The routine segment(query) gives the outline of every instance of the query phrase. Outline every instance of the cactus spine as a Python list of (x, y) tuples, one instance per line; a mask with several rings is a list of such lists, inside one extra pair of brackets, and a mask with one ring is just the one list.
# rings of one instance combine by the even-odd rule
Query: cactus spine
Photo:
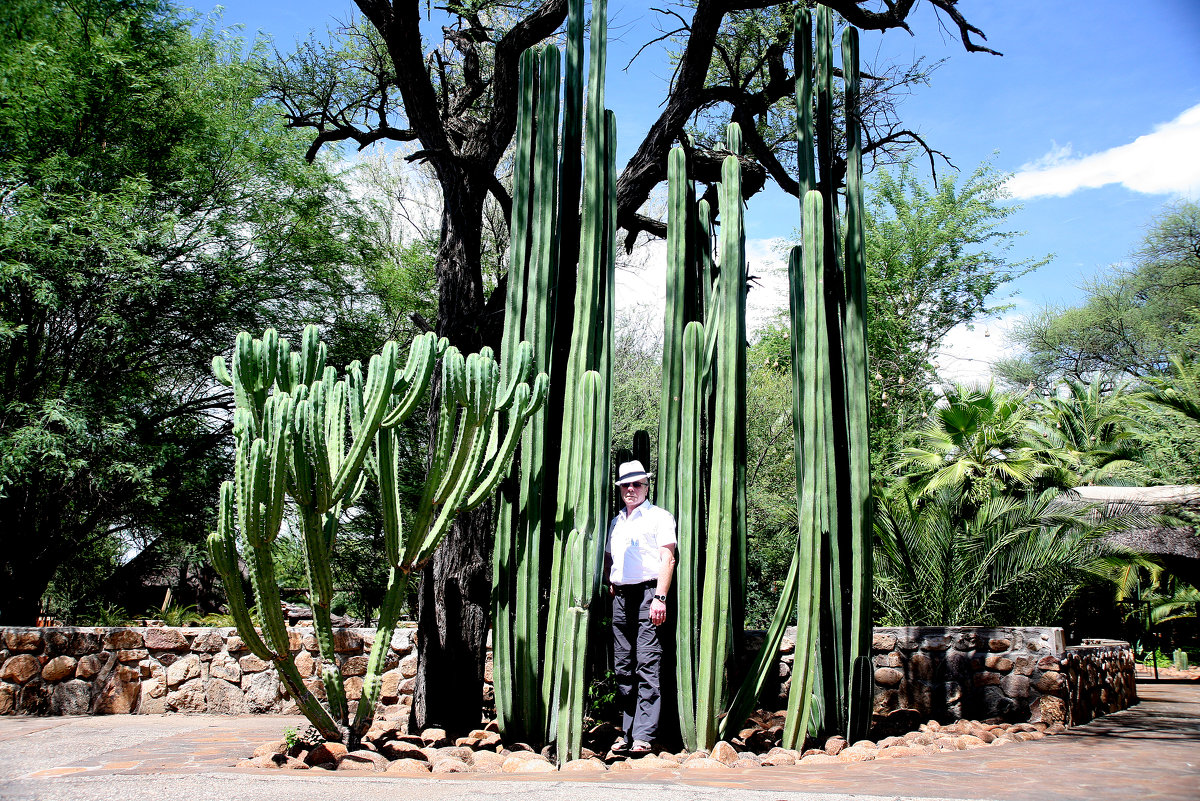
[[(409, 576), (432, 555), (455, 514), (485, 501), (506, 471), (525, 421), (544, 401), (549, 379), (542, 373), (530, 384), (531, 348), (520, 348), (510, 382), (500, 385), (498, 367), (487, 350), (466, 358), (429, 333), (413, 341), (405, 369), (398, 370), (398, 347), (391, 341), (370, 360), (365, 380), (359, 362), (351, 363), (343, 377), (325, 363), (325, 348), (314, 325), (307, 327), (298, 355), (269, 328), (260, 341), (244, 332), (237, 337), (231, 372), (221, 357), (214, 358), (214, 375), (235, 391), (236, 478), (222, 486), (218, 529), (208, 540), (212, 562), (221, 575), (238, 630), (254, 654), (273, 662), (290, 696), (326, 739), (357, 744), (373, 718), (384, 664)], [(365, 489), (368, 472), (378, 481), (382, 500), (389, 583), (355, 716), (351, 724), (343, 680), (336, 666), (329, 609), (333, 589), (329, 562), (342, 509), (353, 504)], [(289, 648), (270, 547), (280, 531), (285, 491), (297, 504), (328, 708), (322, 706), (303, 683)], [(434, 364), (443, 355), (443, 397), (434, 466), (426, 480), (422, 500), (407, 535), (401, 525), (396, 427), (413, 412), (429, 387)], [(265, 640), (254, 629), (241, 589), (239, 552), (246, 556)]]

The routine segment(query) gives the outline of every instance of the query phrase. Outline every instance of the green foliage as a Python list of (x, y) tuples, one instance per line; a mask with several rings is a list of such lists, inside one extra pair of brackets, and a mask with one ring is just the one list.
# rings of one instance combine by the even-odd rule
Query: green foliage
[(887, 453), (900, 446), (903, 432), (912, 429), (934, 403), (928, 387), (936, 383), (937, 354), (946, 335), (956, 327), (1008, 308), (990, 300), (1004, 285), (1047, 263), (1049, 259), (1012, 260), (1006, 255), (1021, 233), (1005, 229), (1006, 220), (1020, 208), (1007, 201), (1003, 185), (1006, 178), (985, 163), (960, 182), (955, 175), (945, 176), (933, 190), (920, 180), (909, 163), (901, 166), (897, 173), (881, 171), (868, 191), (865, 222), (869, 288), (868, 339), (872, 380), (871, 391), (872, 451)]
[(974, 503), (981, 503), (996, 494), (1031, 489), (1036, 479), (1050, 468), (1045, 455), (1037, 452), (1031, 441), (1030, 412), (1026, 399), (1001, 392), (990, 384), (986, 389), (951, 384), (943, 389), (943, 402), (934, 409), (927, 425), (919, 431), (917, 444), (900, 452), (898, 469), (917, 495), (930, 495), (947, 488), (961, 492)]
[(875, 519), (876, 609), (881, 625), (1048, 625), (1057, 621), (1057, 613), (1068, 600), (1090, 582), (1115, 580), (1117, 567), (1128, 554), (1104, 542), (1103, 535), (1128, 523), (1118, 518), (1097, 524), (1093, 508), (1066, 498), (1056, 490), (1015, 495), (994, 495), (979, 503), (966, 496), (963, 485), (948, 485), (920, 497), (900, 486), (882, 497)]
[(195, 605), (187, 605), (171, 604), (165, 609), (151, 609), (146, 611), (145, 618), (161, 620), (165, 626), (176, 627), (189, 626), (199, 622), (202, 618)]
[(296, 727), (285, 727), (283, 734), (283, 739), (289, 752), (294, 750), (299, 742), (299, 733)]
[(212, 392), (208, 356), (241, 329), (275, 319), (294, 327), (323, 313), (327, 293), (340, 291), (348, 276), (376, 258), (365, 223), (343, 186), (323, 165), (304, 162), (305, 144), (282, 126), (273, 107), (259, 102), (261, 45), (243, 57), (243, 43), (207, 25), (200, 33), (165, 2), (98, 0), (70, 3), (20, 1), (7, 4), (0, 25), (0, 254), (0, 409), (0, 515), (5, 521), (0, 584), (6, 588), (0, 621), (29, 624), (52, 576), (62, 604), (77, 608), (79, 599), (60, 596), (75, 581), (58, 570), (65, 555), (127, 531), (134, 540), (161, 534), (194, 540), (203, 531), (223, 468), (219, 446), (228, 394)]
[(1048, 387), (1064, 377), (1087, 382), (1097, 373), (1124, 375), (1135, 378), (1160, 377), (1169, 373), (1169, 358), (1195, 353), (1200, 344), (1200, 202), (1186, 201), (1167, 207), (1156, 220), (1127, 266), (1116, 266), (1084, 286), (1085, 300), (1075, 307), (1044, 309), (1013, 330), (1013, 338), (1025, 351), (1020, 357), (997, 364), (996, 374), (1012, 384)]
[(1167, 376), (1148, 378), (1148, 386), (1141, 397), (1158, 406), (1176, 413), (1194, 423), (1200, 423), (1200, 361), (1188, 362), (1174, 355), (1170, 358), (1171, 374)]
[(1106, 392), (1103, 377), (1097, 376), (1089, 385), (1074, 380), (1065, 382), (1065, 390), (1040, 400), (1034, 410), (1031, 435), (1037, 449), (1044, 452), (1056, 484), (1063, 487), (1110, 483), (1131, 477), (1142, 453), (1137, 441), (1138, 424), (1126, 385), (1118, 385)]
[(132, 619), (128, 612), (123, 608), (111, 603), (98, 603), (79, 614), (76, 619), (76, 625), (91, 625), (105, 627), (114, 627), (131, 625)]

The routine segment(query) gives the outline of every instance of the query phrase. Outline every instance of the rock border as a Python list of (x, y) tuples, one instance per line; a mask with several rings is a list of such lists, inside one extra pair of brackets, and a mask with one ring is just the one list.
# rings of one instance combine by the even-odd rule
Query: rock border
[[(746, 738), (762, 745), (778, 739), (779, 714), (759, 713), (753, 720), (759, 727), (749, 727), (731, 742), (720, 741), (710, 750), (671, 752), (659, 749), (645, 756), (631, 757), (610, 751), (617, 732), (606, 723), (589, 729), (581, 758), (567, 762), (561, 771), (591, 773), (661, 769), (691, 771), (849, 763), (951, 752), (1035, 740), (1068, 731), (1064, 724), (959, 721), (944, 726), (933, 719), (913, 731), (875, 741), (861, 740), (851, 744), (841, 737), (829, 737), (823, 747), (797, 751), (773, 745), (763, 750), (747, 747)], [(323, 770), (421, 776), (455, 773), (482, 774), (559, 773), (549, 746), (540, 752), (523, 743), (504, 743), (494, 721), (452, 742), (444, 729), (429, 728), (414, 736), (389, 726), (372, 728), (360, 749), (349, 751), (343, 744), (303, 741), (314, 733), (311, 729), (290, 745), (283, 739), (261, 744), (252, 756), (237, 763), (238, 768)]]

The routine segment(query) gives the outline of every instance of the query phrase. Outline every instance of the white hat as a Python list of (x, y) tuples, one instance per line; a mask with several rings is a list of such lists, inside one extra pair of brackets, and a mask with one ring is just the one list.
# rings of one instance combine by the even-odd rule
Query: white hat
[(654, 474), (646, 472), (641, 462), (637, 460), (623, 463), (619, 466), (618, 473), (618, 480), (614, 483), (619, 486), (625, 484), (635, 482), (645, 478), (650, 478)]

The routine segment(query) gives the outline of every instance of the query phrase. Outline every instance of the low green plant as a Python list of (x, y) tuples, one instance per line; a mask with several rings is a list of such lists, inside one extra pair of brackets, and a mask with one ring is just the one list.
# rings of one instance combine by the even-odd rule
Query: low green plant
[(127, 610), (117, 604), (109, 602), (96, 605), (85, 611), (80, 617), (80, 622), (89, 625), (105, 627), (113, 627), (131, 625), (131, 618)]
[(299, 742), (300, 736), (296, 727), (285, 727), (283, 734), (283, 739), (290, 753), (295, 748)]
[(171, 627), (179, 627), (188, 626), (200, 621), (202, 617), (194, 604), (188, 605), (171, 604), (166, 608), (161, 610), (151, 609), (144, 614), (146, 618), (161, 620), (164, 625)]

